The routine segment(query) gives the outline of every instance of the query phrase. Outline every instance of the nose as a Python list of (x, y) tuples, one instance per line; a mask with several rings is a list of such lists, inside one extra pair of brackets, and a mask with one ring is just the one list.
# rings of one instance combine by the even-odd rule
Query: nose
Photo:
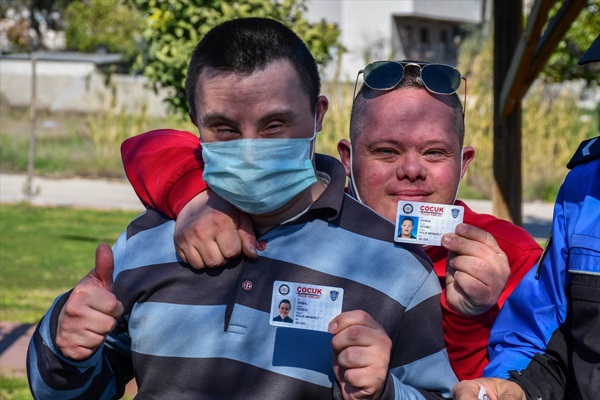
[(397, 180), (407, 180), (413, 182), (420, 180), (425, 180), (427, 173), (426, 169), (422, 161), (418, 155), (409, 154), (405, 154), (400, 160), (396, 170)]

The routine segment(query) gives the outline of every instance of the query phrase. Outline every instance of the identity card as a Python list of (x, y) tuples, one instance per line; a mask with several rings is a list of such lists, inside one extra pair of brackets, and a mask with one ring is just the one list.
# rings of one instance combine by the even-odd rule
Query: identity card
[(395, 235), (395, 242), (413, 243), (427, 245), (441, 245), (441, 238), (444, 234), (455, 231), (456, 225), (463, 222), (464, 210), (462, 206), (454, 205), (429, 203), (405, 201), (398, 201)]
[(270, 320), (270, 325), (327, 332), (328, 326), (332, 319), (342, 312), (343, 292), (342, 288), (282, 281), (274, 281)]

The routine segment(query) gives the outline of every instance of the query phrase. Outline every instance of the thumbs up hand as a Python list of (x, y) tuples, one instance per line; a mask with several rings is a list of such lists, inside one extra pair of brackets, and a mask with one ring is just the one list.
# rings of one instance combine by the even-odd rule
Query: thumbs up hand
[(59, 314), (56, 340), (56, 344), (65, 357), (75, 360), (83, 360), (89, 358), (104, 341), (107, 334), (111, 332), (116, 324), (116, 319), (120, 317), (124, 310), (122, 303), (112, 294), (114, 264), (112, 250), (107, 244), (103, 243), (97, 247), (96, 253), (95, 268), (86, 275), (73, 290), (70, 296)]

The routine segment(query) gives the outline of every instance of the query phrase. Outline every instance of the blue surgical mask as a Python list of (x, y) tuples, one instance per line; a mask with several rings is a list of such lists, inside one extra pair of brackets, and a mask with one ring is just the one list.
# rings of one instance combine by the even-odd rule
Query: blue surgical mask
[(312, 161), (312, 142), (316, 136), (316, 132), (309, 138), (247, 139), (242, 139), (220, 142), (202, 143), (202, 156), (205, 163), (203, 178), (210, 188), (227, 201), (246, 213), (257, 215), (269, 213), (282, 207), (294, 197), (317, 181)]

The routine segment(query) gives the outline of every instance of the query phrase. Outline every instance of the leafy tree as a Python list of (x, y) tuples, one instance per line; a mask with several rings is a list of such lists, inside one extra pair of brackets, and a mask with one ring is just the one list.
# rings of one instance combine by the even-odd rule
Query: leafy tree
[(280, 21), (295, 31), (305, 42), (319, 64), (323, 67), (336, 56), (341, 56), (344, 50), (338, 39), (340, 32), (336, 25), (323, 20), (312, 25), (303, 17), (306, 10), (305, 0), (246, 0), (234, 1), (212, 0), (173, 0), (169, 1), (153, 0), (130, 0), (128, 1), (147, 16), (147, 24), (142, 35), (148, 47), (145, 55), (138, 60), (143, 73), (150, 81), (155, 91), (161, 88), (171, 89), (172, 94), (165, 100), (169, 105), (171, 110), (187, 117), (188, 109), (184, 86), (188, 63), (192, 53), (199, 40), (213, 27), (230, 19), (242, 17), (269, 17)]
[(83, 1), (73, 1), (65, 11), (65, 19), (68, 25), (65, 34), (67, 47), (82, 52), (94, 52), (103, 47), (109, 52), (123, 54), (127, 60), (133, 60), (140, 51), (137, 40), (143, 27), (143, 16), (138, 10), (118, 0), (93, 0)]
[[(582, 79), (589, 85), (597, 85), (600, 72), (600, 64), (596, 63), (592, 63), (582, 67), (576, 64), (581, 56), (598, 35), (598, 27), (600, 27), (600, 0), (595, 0), (590, 2), (581, 12), (572, 24), (562, 40), (558, 44), (557, 48), (548, 61), (548, 63), (540, 75), (544, 81), (554, 83)], [(563, 3), (559, 2), (550, 13), (555, 13)]]

